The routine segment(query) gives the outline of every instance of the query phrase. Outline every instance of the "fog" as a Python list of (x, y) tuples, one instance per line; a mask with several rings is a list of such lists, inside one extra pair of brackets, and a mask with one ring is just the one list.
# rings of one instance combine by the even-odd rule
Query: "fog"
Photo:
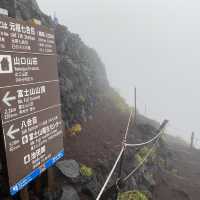
[(200, 5), (199, 1), (195, 0), (188, 1), (184, 0), (83, 0), (69, 0), (65, 1), (45, 0), (38, 0), (39, 5), (44, 12), (52, 16), (55, 11), (60, 23), (67, 25), (70, 31), (80, 34), (81, 38), (90, 46), (96, 49), (105, 64), (109, 80), (112, 86), (118, 89), (130, 104), (131, 102), (132, 87), (136, 86), (138, 95), (138, 108), (140, 112), (160, 121), (166, 118), (170, 120), (169, 130), (174, 134), (189, 138), (192, 131), (200, 132), (200, 125), (199, 121), (200, 111), (200, 95), (199, 91), (200, 81), (199, 75), (200, 71)]

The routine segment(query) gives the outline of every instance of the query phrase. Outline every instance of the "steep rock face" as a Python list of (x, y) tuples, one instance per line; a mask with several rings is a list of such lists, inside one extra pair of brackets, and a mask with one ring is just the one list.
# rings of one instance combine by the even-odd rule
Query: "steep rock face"
[(35, 19), (41, 20), (44, 25), (52, 25), (52, 20), (46, 15), (42, 13), (36, 1), (37, 0), (0, 0), (0, 7), (8, 10), (9, 16), (11, 17), (15, 17), (19, 19), (26, 20), (28, 20), (32, 18), (37, 18)]
[(86, 46), (81, 40), (77, 34), (73, 34), (68, 31), (66, 27), (57, 24), (56, 29), (56, 41), (58, 53), (58, 63), (61, 92), (62, 108), (64, 116), (65, 121), (66, 126), (67, 126), (80, 120), (87, 120), (87, 115), (91, 115), (94, 106), (97, 100), (98, 94), (102, 92), (109, 87), (104, 66), (98, 56), (94, 50)]
[(90, 48), (84, 44), (78, 35), (70, 32), (66, 27), (61, 25), (55, 24), (51, 17), (44, 14), (40, 9), (36, 1), (37, 0), (8, 0), (0, 0), (0, 7), (7, 9), (9, 12), (9, 16), (24, 20), (29, 20), (33, 18), (37, 19), (41, 21), (43, 26), (44, 25), (55, 30), (57, 50), (58, 56), (58, 67), (60, 83), (63, 118), (66, 127), (68, 127), (74, 123), (79, 122), (83, 120), (86, 121), (88, 116), (90, 116), (97, 99), (98, 94), (110, 87), (109, 86), (104, 66), (94, 49)]

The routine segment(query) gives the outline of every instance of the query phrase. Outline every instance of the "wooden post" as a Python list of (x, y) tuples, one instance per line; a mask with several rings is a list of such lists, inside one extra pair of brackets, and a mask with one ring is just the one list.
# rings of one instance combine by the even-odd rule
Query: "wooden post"
[(192, 132), (191, 137), (191, 141), (190, 148), (193, 149), (194, 147), (194, 140), (195, 134), (196, 133)]
[(20, 194), (20, 200), (29, 200), (30, 199), (29, 196), (28, 188), (26, 186), (22, 191), (21, 189), (19, 196)]
[[(6, 195), (6, 196), (8, 195), (9, 197), (9, 183), (8, 176), (7, 165), (6, 154), (4, 141), (3, 130), (1, 122), (0, 124), (0, 161), (2, 165), (1, 173), (2, 173), (3, 180), (1, 184), (2, 184), (3, 190), (3, 194), (1, 195)], [(1, 121), (1, 116), (0, 118), (0, 123)]]
[(147, 104), (145, 104), (145, 113), (144, 111), (146, 117), (147, 115)]
[(137, 116), (136, 118), (137, 114), (137, 90), (135, 86), (134, 91), (134, 97), (135, 111), (135, 117), (134, 115), (135, 125), (137, 122)]
[(49, 168), (47, 171), (48, 186), (48, 191), (53, 191), (55, 186), (54, 181), (54, 173), (53, 168)]
[(10, 0), (8, 1), (9, 3), (9, 17), (11, 17), (15, 18), (16, 16), (16, 0)]
[(36, 179), (33, 187), (34, 187), (34, 192), (36, 195), (40, 195), (41, 191), (41, 187), (42, 183), (41, 185), (41, 179), (42, 177), (41, 176)]

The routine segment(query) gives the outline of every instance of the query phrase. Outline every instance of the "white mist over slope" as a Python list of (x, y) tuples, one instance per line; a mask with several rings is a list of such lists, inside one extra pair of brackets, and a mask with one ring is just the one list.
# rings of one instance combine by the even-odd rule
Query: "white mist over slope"
[(97, 50), (106, 66), (108, 76), (112, 86), (118, 89), (123, 96), (130, 102), (130, 88), (136, 85), (138, 93), (138, 104), (140, 112), (144, 113), (160, 121), (164, 118), (168, 118), (174, 127), (169, 129), (174, 133), (185, 138), (190, 138), (191, 131), (200, 132), (200, 125), (199, 121), (200, 111), (200, 94), (199, 90), (200, 82), (200, 25), (200, 3), (196, 0), (189, 1), (183, 0), (134, 0), (71, 0), (65, 1), (43, 0), (37, 0), (42, 10), (49, 14), (56, 13), (61, 23), (66, 24), (70, 30), (79, 34), (87, 44), (93, 47)]

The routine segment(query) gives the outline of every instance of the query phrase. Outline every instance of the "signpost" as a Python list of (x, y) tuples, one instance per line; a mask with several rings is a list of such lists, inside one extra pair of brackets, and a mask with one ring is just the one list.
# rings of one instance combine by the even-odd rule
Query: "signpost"
[(37, 26), (27, 22), (19, 21), (15, 19), (0, 15), (0, 101), (1, 123), (3, 133), (10, 189), (10, 194), (14, 195), (25, 187), (29, 183), (37, 177), (44, 171), (53, 165), (64, 156), (63, 143), (63, 139), (60, 98), (56, 56), (55, 36), (53, 32), (42, 26)]

